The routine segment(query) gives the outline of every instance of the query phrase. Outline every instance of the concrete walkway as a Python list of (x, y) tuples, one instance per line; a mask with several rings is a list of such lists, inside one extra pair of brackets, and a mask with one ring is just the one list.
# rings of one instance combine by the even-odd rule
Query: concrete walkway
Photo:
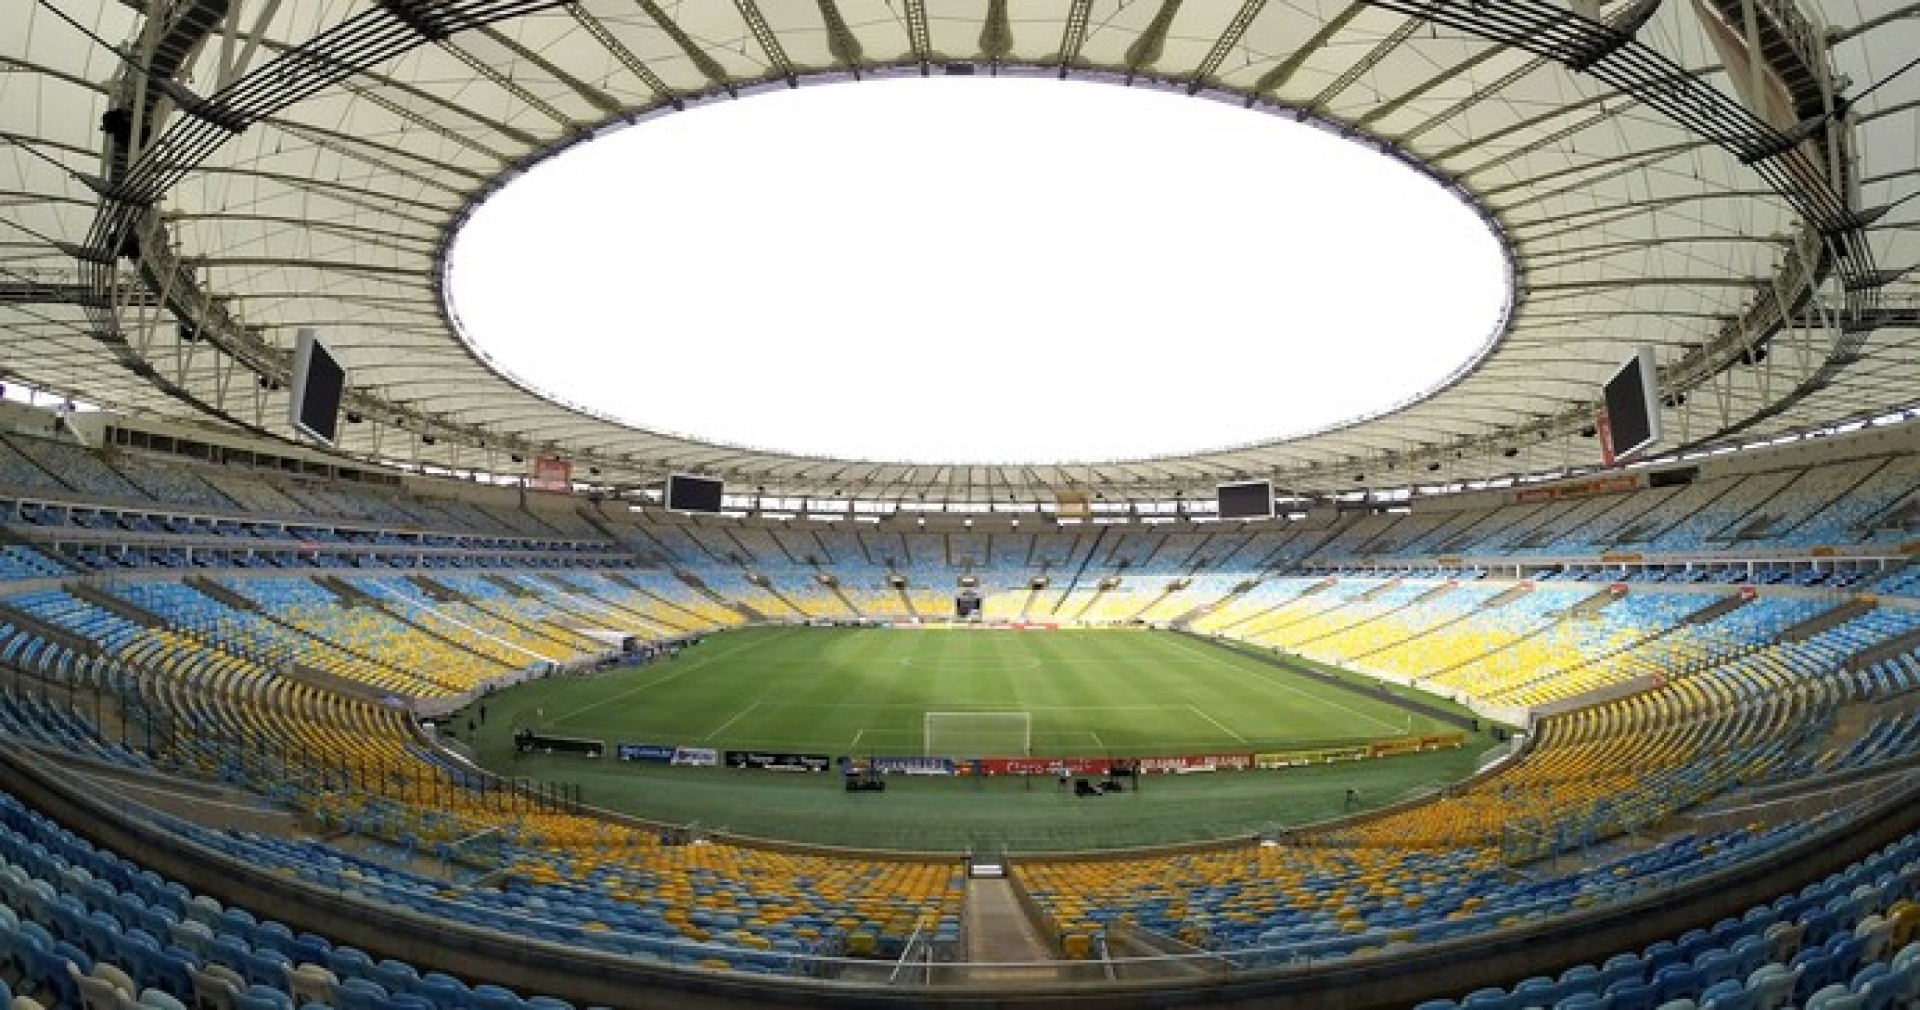
[(1055, 980), (1065, 977), (1067, 965), (1056, 960), (1054, 954), (1016, 898), (1011, 882), (1004, 878), (975, 878), (968, 881), (966, 912), (967, 959), (972, 965), (966, 972), (970, 980), (1006, 982)]

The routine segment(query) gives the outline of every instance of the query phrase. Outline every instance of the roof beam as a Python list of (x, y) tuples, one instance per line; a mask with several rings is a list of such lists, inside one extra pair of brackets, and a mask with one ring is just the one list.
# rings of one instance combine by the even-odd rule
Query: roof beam
[(1210, 47), (1208, 54), (1204, 57), (1191, 76), (1187, 89), (1189, 95), (1197, 94), (1216, 73), (1234, 47), (1238, 46), (1245, 33), (1265, 7), (1267, 0), (1243, 0), (1236, 13)]
[(834, 0), (817, 0), (817, 5), (827, 31), (829, 52), (840, 64), (850, 70), (858, 81), (860, 77), (860, 67), (864, 59), (864, 52), (858, 36), (851, 30)]
[(1285, 85), (1308, 59), (1323, 49), (1328, 42), (1347, 27), (1365, 8), (1362, 3), (1349, 3), (1340, 13), (1328, 20), (1294, 52), (1260, 77), (1249, 93), (1245, 104), (1251, 106), (1262, 95), (1272, 95)]
[(790, 88), (799, 86), (794, 66), (788, 57), (776, 34), (770, 26), (755, 0), (734, 0), (734, 6), (747, 25), (751, 33), (771, 64)]
[(1062, 25), (1062, 39), (1058, 62), (1058, 77), (1065, 79), (1070, 68), (1077, 63), (1087, 34), (1092, 0), (1073, 0)]
[(647, 86), (658, 97), (678, 110), (684, 109), (684, 103), (672, 89), (611, 32), (603, 22), (589, 13), (577, 1), (565, 4), (566, 9), (575, 22), (606, 49), (624, 68)]
[(726, 91), (728, 95), (737, 97), (737, 91), (730, 77), (722, 66), (681, 28), (675, 20), (665, 12), (655, 0), (634, 0), (638, 5), (680, 49), (709, 83)]
[(913, 54), (920, 67), (921, 76), (928, 76), (933, 56), (930, 39), (930, 27), (924, 0), (903, 0), (904, 17)]
[(623, 104), (601, 89), (588, 83), (489, 24), (478, 28), (478, 33), (512, 53), (519, 59), (538, 68), (573, 91), (583, 99), (603, 113), (611, 115), (622, 111)]

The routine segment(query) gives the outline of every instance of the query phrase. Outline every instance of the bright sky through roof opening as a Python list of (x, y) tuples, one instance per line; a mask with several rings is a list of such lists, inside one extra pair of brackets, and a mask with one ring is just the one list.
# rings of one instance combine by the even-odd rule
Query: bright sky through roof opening
[(1469, 208), (1428, 178), (1379, 153), (1291, 120), (1184, 95), (1054, 79), (915, 78), (788, 89), (665, 116), (576, 147), (529, 172), (483, 204), (460, 234), (450, 262), (450, 296), (467, 339), (513, 377), (559, 399), (654, 430), (791, 453), (918, 462), (1047, 462), (1137, 459), (1286, 437), (1370, 415), (1430, 391), (1489, 348), (1507, 302), (1506, 275), (1497, 240)]

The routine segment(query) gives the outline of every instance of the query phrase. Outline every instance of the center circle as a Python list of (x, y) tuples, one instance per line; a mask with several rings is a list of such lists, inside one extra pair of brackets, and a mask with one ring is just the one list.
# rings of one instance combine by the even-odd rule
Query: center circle
[(1138, 459), (1286, 438), (1374, 416), (1438, 390), (1486, 354), (1500, 336), (1512, 297), (1503, 241), (1471, 203), (1407, 162), (1312, 122), (1151, 88), (1044, 78), (909, 77), (787, 88), (655, 117), (554, 154), (481, 201), (453, 237), (445, 264), (448, 313), (463, 338), (502, 373), (544, 395), (650, 430), (772, 451), (906, 462), (1028, 463)]

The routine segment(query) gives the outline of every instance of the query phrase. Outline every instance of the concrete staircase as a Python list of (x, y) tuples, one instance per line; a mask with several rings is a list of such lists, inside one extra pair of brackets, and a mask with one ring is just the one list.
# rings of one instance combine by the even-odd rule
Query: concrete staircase
[(1059, 962), (1016, 895), (1012, 882), (1006, 877), (977, 877), (968, 879), (965, 918), (967, 976), (971, 981), (1009, 983), (1050, 981), (1066, 978), (1069, 965)]

